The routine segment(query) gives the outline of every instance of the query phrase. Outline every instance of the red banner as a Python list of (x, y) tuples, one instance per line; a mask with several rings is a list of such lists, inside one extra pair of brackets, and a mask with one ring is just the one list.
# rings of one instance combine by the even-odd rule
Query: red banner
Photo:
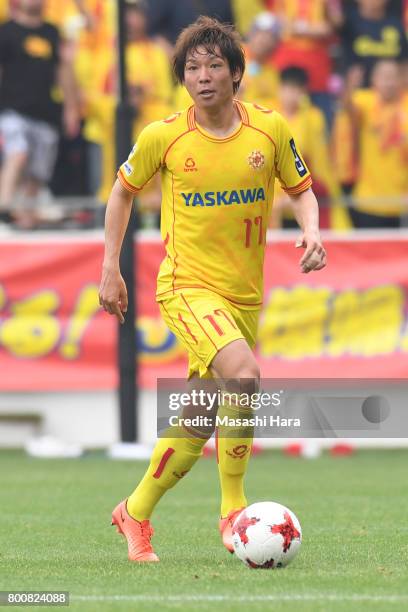
[[(300, 274), (298, 263), (300, 255), (289, 239), (273, 241), (267, 245), (265, 265), (265, 296), (259, 331), (257, 353), (263, 377), (365, 377), (406, 377), (408, 373), (407, 291), (408, 287), (408, 238), (390, 236), (356, 239), (326, 239), (329, 264), (322, 272), (305, 275)], [(52, 239), (6, 241), (0, 244), (0, 391), (111, 389), (117, 384), (116, 359), (116, 322), (99, 309), (97, 297), (103, 249), (102, 240), (58, 238)], [(136, 299), (138, 304), (137, 337), (139, 349), (141, 387), (153, 387), (157, 377), (184, 377), (187, 370), (184, 351), (162, 321), (154, 298), (157, 269), (163, 256), (163, 248), (159, 241), (143, 239), (138, 242)]]

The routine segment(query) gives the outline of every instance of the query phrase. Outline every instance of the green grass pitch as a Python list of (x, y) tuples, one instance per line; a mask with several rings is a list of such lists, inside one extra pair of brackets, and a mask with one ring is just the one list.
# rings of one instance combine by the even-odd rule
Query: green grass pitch
[(249, 501), (276, 500), (290, 507), (299, 517), (303, 530), (303, 544), (299, 555), (287, 569), (273, 571), (248, 569), (222, 547), (217, 530), (219, 495), (215, 458), (203, 458), (185, 479), (164, 497), (154, 516), (155, 535), (153, 543), (162, 561), (156, 565), (138, 566), (127, 561), (125, 540), (110, 525), (110, 510), (131, 491), (145, 469), (146, 463), (114, 462), (95, 452), (79, 460), (36, 460), (27, 458), (21, 452), (0, 452), (0, 505), (1, 511), (0, 546), (0, 590), (69, 590), (72, 596), (69, 609), (89, 611), (160, 610), (247, 610), (300, 611), (408, 610), (408, 552), (407, 451), (390, 451), (360, 451), (351, 457), (335, 458), (325, 455), (315, 461), (284, 457), (280, 452), (267, 452), (252, 459), (247, 479)]

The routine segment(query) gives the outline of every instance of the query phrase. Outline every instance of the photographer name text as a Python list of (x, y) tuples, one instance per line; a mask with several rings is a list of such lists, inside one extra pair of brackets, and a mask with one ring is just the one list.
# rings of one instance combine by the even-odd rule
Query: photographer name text
[[(246, 427), (268, 427), (285, 428), (292, 427), (301, 428), (301, 419), (297, 418), (288, 418), (277, 415), (271, 415), (247, 417), (242, 418), (238, 417), (233, 418), (226, 416), (221, 417), (217, 415), (215, 418), (215, 424), (218, 428), (219, 426), (235, 428)], [(199, 415), (192, 418), (181, 417), (177, 415), (173, 415), (169, 417), (169, 425), (173, 427), (181, 426), (194, 427), (209, 427), (214, 424), (211, 417), (203, 415)]]

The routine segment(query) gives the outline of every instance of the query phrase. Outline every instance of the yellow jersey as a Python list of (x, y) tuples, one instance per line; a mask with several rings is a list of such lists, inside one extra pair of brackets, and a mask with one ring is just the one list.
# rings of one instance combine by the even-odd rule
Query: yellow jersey
[(353, 193), (356, 203), (356, 208), (365, 212), (380, 215), (399, 215), (404, 210), (401, 206), (402, 201), (408, 196), (408, 174), (406, 170), (408, 166), (408, 95), (403, 95), (396, 101), (389, 103), (382, 102), (376, 92), (372, 90), (358, 90), (353, 97), (353, 104), (357, 110), (359, 121), (359, 155), (358, 178)]
[(162, 189), (162, 210), (161, 233), (167, 252), (159, 271), (156, 297), (158, 301), (185, 288), (205, 288), (219, 294), (242, 308), (260, 308), (263, 292), (263, 266), (267, 227), (273, 199), (275, 177), (278, 177), (283, 188), (289, 194), (298, 194), (310, 187), (312, 182), (310, 174), (297, 148), (286, 122), (280, 114), (261, 107), (235, 100), (241, 120), (235, 131), (223, 139), (215, 136), (196, 123), (194, 106), (163, 121), (152, 123), (143, 130), (127, 161), (119, 168), (118, 177), (123, 186), (136, 195), (157, 171), (161, 171)]

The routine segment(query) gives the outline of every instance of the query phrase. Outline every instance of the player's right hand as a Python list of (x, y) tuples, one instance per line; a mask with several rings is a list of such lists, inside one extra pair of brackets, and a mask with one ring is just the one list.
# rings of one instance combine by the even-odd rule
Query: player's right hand
[(128, 304), (128, 296), (125, 282), (118, 268), (113, 269), (104, 267), (103, 269), (99, 292), (99, 303), (107, 313), (115, 316), (122, 325), (124, 322), (124, 313), (126, 313)]

